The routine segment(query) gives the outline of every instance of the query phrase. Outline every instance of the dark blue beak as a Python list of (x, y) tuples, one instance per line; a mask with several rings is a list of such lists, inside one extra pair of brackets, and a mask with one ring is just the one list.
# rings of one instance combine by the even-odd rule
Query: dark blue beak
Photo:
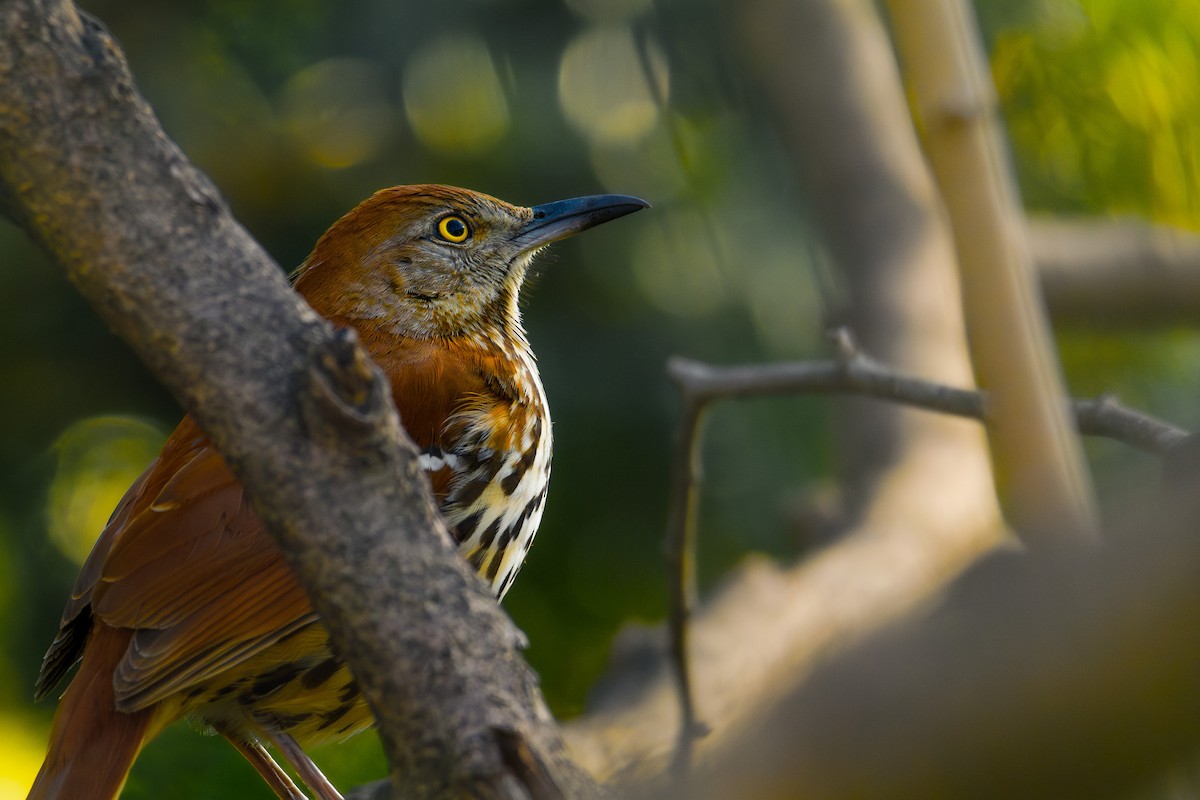
[(558, 201), (533, 207), (534, 218), (519, 230), (512, 240), (523, 252), (531, 250), (568, 237), (587, 229), (649, 207), (649, 203), (637, 197), (621, 195), (595, 195)]

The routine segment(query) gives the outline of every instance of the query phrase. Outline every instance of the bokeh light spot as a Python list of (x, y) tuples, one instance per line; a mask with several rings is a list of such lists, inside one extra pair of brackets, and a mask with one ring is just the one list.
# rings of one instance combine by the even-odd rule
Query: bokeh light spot
[(102, 416), (77, 421), (65, 430), (54, 444), (58, 461), (56, 473), (50, 485), (47, 509), (49, 536), (62, 553), (77, 563), (84, 561), (111, 514), (125, 492), (157, 455), (165, 437), (157, 427), (145, 421), (130, 417)]
[(719, 233), (698, 212), (680, 210), (661, 215), (658, 225), (648, 225), (641, 230), (636, 242), (633, 258), (633, 269), (635, 280), (647, 299), (666, 312), (685, 317), (703, 316), (723, 306), (728, 295), (717, 255), (722, 249), (715, 240)]
[(652, 0), (566, 0), (566, 5), (578, 14), (592, 21), (603, 22), (622, 21), (636, 16), (650, 9), (652, 5)]
[(0, 714), (0, 764), (0, 800), (20, 800), (26, 796), (40, 766), (45, 753), (45, 733), (36, 725), (18, 715)]
[(343, 168), (369, 160), (379, 154), (396, 127), (396, 112), (388, 101), (381, 70), (369, 62), (356, 59), (329, 59), (305, 68), (291, 77), (282, 91), (281, 108), (286, 127), (299, 143), (308, 157), (317, 164), (330, 168)]
[(688, 176), (666, 126), (660, 124), (647, 136), (635, 143), (614, 145), (595, 143), (590, 148), (591, 166), (600, 183), (610, 191), (653, 197), (658, 202), (681, 195), (688, 189)]
[(629, 28), (625, 26), (595, 26), (576, 37), (565, 49), (560, 65), (558, 87), (560, 103), (569, 123), (593, 143), (611, 145), (637, 141), (654, 130), (659, 118), (659, 106), (651, 80), (664, 104), (668, 95), (669, 75), (666, 58), (653, 42), (647, 42), (645, 52), (641, 54)]
[(404, 76), (404, 104), (408, 119), (416, 135), (424, 146), (443, 155), (469, 157), (484, 153), (496, 144), (508, 130), (510, 121), (506, 98), (491, 56), (484, 41), (475, 35), (449, 35), (436, 40), (416, 52), (409, 61)]

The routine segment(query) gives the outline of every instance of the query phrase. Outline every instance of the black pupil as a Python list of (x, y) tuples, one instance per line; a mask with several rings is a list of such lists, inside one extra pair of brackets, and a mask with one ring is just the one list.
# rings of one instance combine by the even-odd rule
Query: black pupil
[(453, 218), (446, 221), (445, 226), (445, 230), (448, 235), (454, 238), (462, 237), (466, 232), (466, 226), (462, 221), (456, 218)]

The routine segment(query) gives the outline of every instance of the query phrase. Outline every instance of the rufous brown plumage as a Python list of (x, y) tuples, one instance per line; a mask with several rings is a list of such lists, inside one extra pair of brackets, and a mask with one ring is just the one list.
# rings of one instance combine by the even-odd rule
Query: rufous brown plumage
[[(47, 756), (29, 796), (31, 800), (107, 800), (117, 796), (140, 749), (170, 723), (188, 715), (224, 735), (256, 768), (279, 797), (297, 800), (305, 796), (267, 751), (274, 746), (318, 798), (340, 798), (301, 748), (352, 735), (373, 723), (348, 667), (330, 650), (326, 633), (278, 548), (251, 509), (241, 485), (190, 415), (173, 431), (156, 460), (125, 494), (82, 569), (38, 678), (37, 695), (47, 695), (77, 660), (81, 664), (57, 708)], [(517, 299), (533, 254), (548, 243), (647, 206), (644, 200), (610, 194), (523, 208), (468, 190), (430, 184), (382, 190), (332, 225), (297, 272), (294, 285), (316, 311), (339, 325), (352, 327), (389, 379), (403, 425), (417, 445), (435, 496), (463, 554), (500, 598), (510, 587), (540, 522), (550, 471), (551, 433), (546, 400), (521, 321)]]

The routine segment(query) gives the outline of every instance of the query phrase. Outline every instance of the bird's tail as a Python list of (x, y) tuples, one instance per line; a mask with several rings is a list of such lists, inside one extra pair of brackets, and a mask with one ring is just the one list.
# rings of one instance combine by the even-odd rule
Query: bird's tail
[(54, 718), (48, 753), (29, 793), (28, 800), (112, 800), (120, 794), (134, 760), (144, 744), (154, 713), (152, 708), (126, 714), (116, 710), (113, 683), (114, 669), (128, 646), (131, 633), (97, 625), (91, 633), (80, 668), (61, 700)]

